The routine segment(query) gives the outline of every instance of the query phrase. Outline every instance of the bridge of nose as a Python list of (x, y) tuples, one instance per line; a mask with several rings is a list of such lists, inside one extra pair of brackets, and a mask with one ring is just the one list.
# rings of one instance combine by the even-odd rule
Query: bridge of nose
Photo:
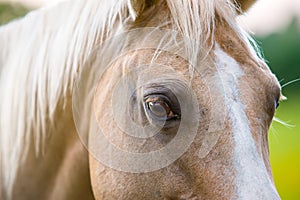
[(279, 198), (273, 183), (269, 175), (261, 154), (259, 153), (251, 131), (249, 120), (247, 116), (245, 106), (241, 100), (241, 94), (239, 90), (239, 80), (243, 77), (244, 73), (238, 63), (234, 59), (221, 49), (219, 45), (216, 45), (215, 54), (215, 63), (221, 78), (224, 88), (226, 107), (227, 113), (230, 119), (232, 127), (232, 135), (234, 142), (233, 152), (236, 181), (236, 192), (239, 199), (279, 199)]

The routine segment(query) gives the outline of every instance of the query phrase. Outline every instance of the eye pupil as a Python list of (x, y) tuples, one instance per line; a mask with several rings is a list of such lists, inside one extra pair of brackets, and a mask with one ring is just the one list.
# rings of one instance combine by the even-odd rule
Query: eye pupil
[(160, 117), (167, 117), (170, 113), (171, 111), (169, 107), (166, 103), (158, 101), (157, 102), (153, 101), (155, 102), (148, 102), (148, 107), (149, 109), (155, 116)]

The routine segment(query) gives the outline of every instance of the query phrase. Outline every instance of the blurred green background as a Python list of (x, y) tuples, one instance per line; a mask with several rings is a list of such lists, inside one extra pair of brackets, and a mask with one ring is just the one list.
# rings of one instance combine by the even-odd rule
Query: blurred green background
[[(275, 116), (289, 125), (283, 125), (275, 121), (273, 121), (269, 134), (271, 161), (275, 182), (279, 192), (283, 200), (300, 200), (300, 81), (298, 81), (282, 87), (283, 94), (289, 99), (287, 101), (281, 102)], [(257, 38), (263, 50), (265, 57), (269, 63), (271, 69), (277, 76), (282, 85), (284, 85), (290, 81), (300, 78), (300, 31), (299, 22), (295, 18), (285, 29), (280, 32), (269, 35), (265, 37)]]
[[(276, 113), (276, 117), (291, 125), (289, 126), (283, 125), (275, 121), (273, 122), (269, 133), (271, 160), (275, 182), (279, 192), (283, 200), (300, 200), (300, 81), (283, 87), (283, 94), (289, 99), (281, 103)], [(272, 71), (276, 74), (282, 85), (298, 78), (300, 78), (300, 32), (299, 23), (296, 19), (291, 22), (289, 26), (280, 32), (263, 37), (256, 37), (256, 39), (262, 48), (265, 57)], [(28, 9), (22, 6), (14, 4), (0, 4), (0, 24), (6, 23), (16, 17), (20, 17), (24, 15), (28, 12)]]
[(19, 4), (12, 4), (4, 3), (0, 3), (0, 25), (8, 22), (14, 19), (15, 18), (24, 16), (24, 15), (30, 10)]

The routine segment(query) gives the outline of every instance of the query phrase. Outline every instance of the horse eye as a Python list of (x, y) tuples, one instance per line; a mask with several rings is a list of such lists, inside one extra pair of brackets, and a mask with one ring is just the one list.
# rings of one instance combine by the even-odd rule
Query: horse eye
[(276, 102), (276, 110), (278, 108), (280, 104), (278, 99)]
[(165, 102), (153, 101), (149, 101), (151, 102), (147, 102), (147, 106), (150, 111), (156, 116), (161, 118), (164, 117), (168, 117), (166, 116), (170, 115), (171, 110), (169, 106)]
[(277, 98), (276, 99), (276, 103), (275, 101), (276, 110), (279, 106), (280, 102), (280, 97), (279, 97)]
[(152, 116), (159, 120), (168, 120), (176, 118), (178, 119), (179, 117), (179, 115), (174, 113), (171, 108), (170, 106), (165, 100), (158, 97), (150, 97), (146, 99), (145, 104), (146, 102), (146, 107), (148, 111), (151, 115)]

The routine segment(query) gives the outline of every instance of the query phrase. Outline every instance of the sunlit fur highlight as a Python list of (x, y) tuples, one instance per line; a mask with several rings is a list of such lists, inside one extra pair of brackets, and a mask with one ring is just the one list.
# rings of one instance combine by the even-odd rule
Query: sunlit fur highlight
[[(57, 109), (70, 103), (73, 84), (77, 74), (96, 45), (118, 33), (126, 30), (131, 22), (137, 17), (128, 0), (75, 0), (65, 2), (59, 5), (34, 11), (22, 19), (11, 23), (0, 28), (0, 89), (1, 93), (0, 100), (0, 150), (2, 181), (8, 195), (12, 190), (19, 167), (26, 158), (29, 148), (34, 147), (37, 156), (41, 155), (46, 147), (47, 138), (51, 132), (50, 128), (54, 126), (54, 115)], [(203, 48), (208, 53), (213, 45), (216, 15), (218, 15), (230, 25), (248, 46), (250, 51), (256, 54), (249, 42), (249, 36), (235, 23), (236, 9), (230, 0), (166, 0), (172, 16), (170, 23), (175, 30), (197, 42), (185, 44), (190, 58), (196, 60)], [(34, 143), (30, 144), (33, 138)], [(155, 2), (159, 4), (160, 0)]]

